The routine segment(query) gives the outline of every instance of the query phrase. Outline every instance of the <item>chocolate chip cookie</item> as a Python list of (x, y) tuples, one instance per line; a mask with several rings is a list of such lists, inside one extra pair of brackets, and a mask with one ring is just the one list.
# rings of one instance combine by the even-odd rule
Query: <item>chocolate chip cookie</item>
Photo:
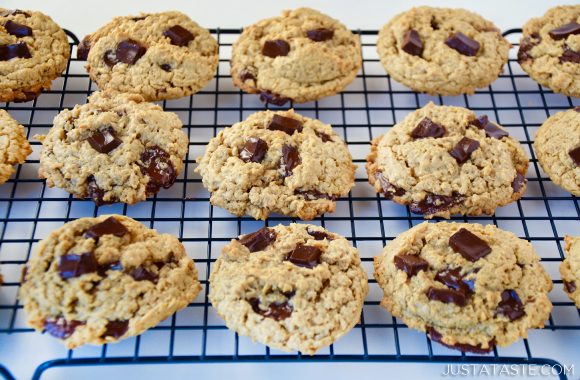
[(353, 328), (360, 318), (363, 302), (368, 289), (366, 272), (362, 268), (358, 252), (346, 239), (321, 227), (307, 224), (291, 224), (286, 226), (265, 227), (253, 233), (241, 236), (224, 247), (211, 272), (209, 298), (213, 306), (229, 328), (271, 347), (287, 351), (295, 350), (311, 355), (321, 348), (329, 345)]
[(291, 110), (277, 112), (265, 111), (252, 114), (245, 120), (225, 129), (209, 142), (203, 157), (199, 157), (196, 171), (202, 176), (203, 184), (211, 193), (210, 202), (238, 216), (247, 214), (257, 219), (266, 219), (270, 213), (278, 213), (309, 220), (322, 213), (334, 211), (336, 199), (347, 194), (354, 185), (355, 167), (347, 147), (331, 127), (315, 119), (306, 118)]
[(531, 19), (524, 25), (517, 58), (522, 68), (535, 80), (542, 85), (550, 88), (555, 92), (576, 97), (580, 97), (580, 5), (571, 5), (569, 6), (558, 6), (550, 9), (541, 17)]
[(575, 303), (576, 307), (580, 309), (580, 237), (565, 236), (565, 248), (567, 256), (560, 266), (560, 271), (563, 283), (564, 290), (571, 300)]
[(11, 117), (9, 113), (0, 109), (0, 184), (5, 183), (15, 171), (14, 165), (24, 163), (26, 158), (32, 151), (25, 134), (24, 127)]
[(0, 102), (23, 102), (35, 99), (42, 90), (50, 89), (52, 81), (59, 76), (66, 67), (70, 53), (68, 39), (64, 31), (48, 16), (40, 12), (27, 10), (9, 10), (0, 7)]
[(431, 223), (425, 222), (400, 235), (386, 246), (380, 256), (375, 258), (375, 278), (385, 293), (381, 305), (411, 328), (427, 332), (432, 340), (451, 348), (467, 352), (482, 353), (490, 352), (496, 345), (506, 346), (527, 335), (527, 329), (544, 326), (552, 308), (548, 293), (552, 287), (552, 283), (530, 243), (492, 225), (457, 223)]
[(231, 62), (231, 73), (234, 84), (245, 92), (259, 94), (262, 101), (278, 105), (282, 105), (289, 101), (300, 103), (316, 100), (338, 93), (353, 81), (362, 64), (360, 40), (338, 21), (317, 11), (307, 8), (300, 8), (295, 10), (286, 10), (278, 17), (262, 20), (246, 28), (233, 46)]
[(400, 204), (409, 206), (413, 213), (422, 214), (427, 218), (438, 217), (449, 218), (454, 214), (470, 215), (493, 214), (496, 208), (517, 200), (524, 194), (527, 182), (525, 176), (528, 166), (528, 158), (518, 141), (509, 136), (507, 131), (484, 115), (478, 117), (471, 111), (462, 107), (440, 106), (431, 103), (411, 113), (386, 133), (373, 140), (366, 166), (370, 184), (380, 193)]
[(378, 36), (377, 47), (381, 62), (391, 77), (414, 90), (434, 95), (448, 95), (471, 94), (478, 88), (487, 86), (497, 79), (508, 59), (510, 45), (493, 23), (472, 12), (462, 9), (436, 8), (423, 6), (409, 10), (396, 16), (383, 27)]
[(36, 253), (28, 262), (20, 292), (20, 299), (27, 314), (27, 323), (38, 331), (44, 331), (61, 340), (70, 349), (87, 343), (94, 344), (109, 343), (140, 334), (189, 304), (197, 295), (201, 289), (194, 264), (177, 238), (167, 234), (159, 234), (130, 218), (119, 215), (103, 215), (96, 218), (82, 218), (68, 223), (52, 233), (40, 243)]
[(87, 70), (100, 89), (139, 94), (149, 101), (178, 98), (198, 92), (202, 88), (214, 77), (218, 63), (218, 46), (216, 41), (207, 30), (202, 28), (183, 13), (173, 11), (153, 14), (142, 14), (135, 16), (116, 17), (111, 22), (85, 37), (78, 50), (79, 59), (87, 59)]
[(119, 94), (107, 92), (95, 92), (90, 96), (87, 104), (77, 105), (71, 110), (66, 109), (56, 116), (52, 127), (46, 136), (36, 136), (43, 144), (40, 154), (39, 176), (46, 179), (48, 187), (60, 187), (80, 198), (92, 198), (97, 205), (118, 202), (133, 204), (155, 194), (162, 188), (169, 188), (183, 168), (183, 160), (188, 150), (188, 137), (181, 129), (182, 124), (176, 113), (164, 112), (161, 107), (145, 101), (139, 94)]
[(546, 120), (538, 130), (534, 142), (534, 150), (543, 169), (554, 183), (576, 196), (580, 196), (580, 106), (576, 108), (554, 114)]

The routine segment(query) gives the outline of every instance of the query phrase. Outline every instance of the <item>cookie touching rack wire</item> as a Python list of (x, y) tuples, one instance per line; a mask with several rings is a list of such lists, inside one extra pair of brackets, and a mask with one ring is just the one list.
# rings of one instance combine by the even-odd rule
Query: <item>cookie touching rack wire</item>
[[(0, 373), (4, 378), (27, 377), (39, 378), (50, 369), (64, 369), (75, 366), (190, 363), (278, 362), (370, 362), (478, 364), (567, 365), (561, 355), (568, 347), (570, 361), (580, 329), (580, 313), (562, 292), (562, 283), (557, 268), (563, 257), (563, 236), (580, 231), (580, 199), (557, 188), (540, 169), (532, 145), (536, 129), (551, 113), (575, 107), (573, 100), (540, 87), (522, 71), (515, 59), (521, 29), (510, 29), (503, 34), (517, 47), (511, 49), (509, 62), (498, 81), (470, 96), (446, 97), (417, 94), (395, 83), (384, 72), (375, 53), (376, 31), (357, 31), (363, 47), (363, 68), (353, 83), (342, 93), (316, 102), (296, 105), (295, 111), (331, 124), (347, 143), (357, 166), (356, 185), (349, 195), (338, 200), (336, 212), (318, 217), (314, 222), (346, 237), (359, 249), (365, 269), (372, 275), (372, 260), (387, 242), (409, 228), (423, 221), (423, 217), (376, 195), (367, 182), (364, 165), (371, 139), (383, 133), (408, 113), (432, 101), (438, 104), (465, 106), (480, 114), (488, 113), (523, 144), (531, 158), (527, 192), (521, 200), (498, 210), (494, 216), (456, 217), (452, 220), (494, 224), (532, 242), (555, 285), (551, 295), (554, 308), (544, 330), (534, 330), (528, 338), (507, 348), (497, 348), (488, 355), (463, 354), (431, 343), (425, 334), (411, 330), (378, 307), (381, 295), (375, 280), (370, 276), (370, 288), (359, 324), (337, 343), (313, 356), (283, 353), (249, 341), (228, 330), (207, 299), (209, 272), (223, 245), (238, 235), (256, 230), (264, 224), (247, 217), (238, 218), (208, 204), (209, 196), (194, 173), (195, 158), (201, 155), (206, 144), (220, 130), (265, 107), (255, 95), (244, 94), (233, 87), (229, 73), (231, 46), (242, 30), (216, 29), (210, 31), (219, 41), (221, 59), (216, 77), (205, 89), (190, 97), (159, 103), (168, 111), (178, 113), (190, 140), (185, 169), (173, 187), (136, 206), (116, 205), (96, 207), (93, 202), (74, 198), (62, 190), (49, 188), (37, 177), (39, 144), (32, 136), (48, 131), (57, 112), (83, 103), (94, 88), (83, 68), (84, 62), (71, 58), (64, 75), (53, 83), (52, 89), (31, 102), (0, 104), (25, 126), (34, 151), (25, 164), (19, 166), (14, 177), (0, 188), (0, 268), (5, 281), (0, 290), (0, 345), (14, 347), (10, 353), (0, 350), (2, 357)], [(16, 297), (20, 284), (20, 271), (41, 239), (64, 223), (78, 217), (117, 213), (130, 216), (150, 227), (178, 236), (197, 265), (203, 289), (197, 299), (186, 308), (144, 334), (113, 345), (67, 350), (49, 338), (35, 333), (26, 326), (22, 308)], [(15, 371), (15, 357), (29, 360), (29, 372)], [(266, 225), (293, 222), (292, 218), (275, 215), (266, 220)], [(73, 58), (79, 39), (68, 31)], [(38, 343), (44, 349), (32, 358), (26, 353)]]

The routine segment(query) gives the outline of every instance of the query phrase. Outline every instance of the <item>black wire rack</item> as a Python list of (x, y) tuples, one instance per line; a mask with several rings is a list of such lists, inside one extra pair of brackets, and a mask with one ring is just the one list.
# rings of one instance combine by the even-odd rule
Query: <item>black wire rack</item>
[[(360, 250), (363, 263), (369, 274), (370, 289), (359, 323), (351, 332), (333, 345), (313, 356), (278, 352), (239, 336), (228, 330), (212, 309), (207, 297), (209, 272), (223, 245), (236, 236), (258, 229), (263, 223), (247, 217), (237, 218), (209, 204), (209, 195), (201, 185), (201, 179), (193, 172), (196, 157), (201, 155), (207, 142), (220, 130), (266, 107), (253, 95), (244, 94), (233, 87), (229, 73), (231, 46), (240, 33), (240, 29), (213, 29), (212, 33), (219, 42), (221, 59), (216, 77), (204, 90), (188, 98), (159, 103), (167, 110), (179, 114), (190, 139), (185, 170), (173, 187), (135, 206), (113, 205), (98, 208), (90, 201), (75, 199), (60, 189), (50, 189), (37, 177), (39, 144), (32, 136), (48, 131), (55, 115), (63, 109), (85, 102), (88, 95), (96, 89), (83, 69), (84, 62), (72, 57), (63, 76), (54, 82), (51, 89), (32, 102), (0, 104), (25, 126), (34, 151), (25, 164), (19, 166), (13, 178), (0, 188), (0, 268), (5, 281), (0, 290), (0, 358), (5, 357), (1, 347), (12, 344), (25, 334), (33, 335), (50, 347), (48, 357), (37, 360), (27, 354), (26, 361), (34, 364), (33, 379), (38, 379), (49, 369), (78, 366), (190, 363), (276, 362), (372, 362), (477, 364), (562, 365), (551, 355), (550, 342), (559, 345), (564, 342), (572, 347), (580, 329), (580, 313), (563, 293), (558, 267), (563, 257), (563, 234), (580, 234), (580, 199), (557, 188), (541, 170), (533, 150), (532, 139), (538, 127), (552, 113), (573, 107), (576, 100), (551, 92), (529, 79), (514, 60), (516, 49), (512, 49), (509, 62), (500, 78), (488, 88), (478, 90), (475, 95), (454, 97), (429, 96), (413, 92), (391, 80), (380, 65), (375, 49), (377, 31), (358, 30), (363, 49), (363, 67), (353, 84), (340, 94), (320, 101), (293, 106), (299, 113), (331, 123), (347, 143), (357, 165), (356, 186), (349, 195), (338, 200), (336, 213), (321, 216), (313, 221), (347, 237)], [(409, 209), (380, 198), (367, 183), (364, 165), (371, 139), (381, 134), (411, 111), (428, 103), (464, 106), (498, 121), (520, 140), (531, 158), (526, 195), (517, 202), (500, 209), (492, 216), (453, 218), (459, 221), (495, 224), (533, 242), (556, 286), (551, 295), (554, 309), (544, 329), (531, 331), (530, 337), (507, 348), (497, 348), (488, 355), (463, 354), (432, 343), (425, 334), (411, 330), (379, 307), (381, 292), (372, 276), (372, 259), (386, 243), (405, 230), (423, 221), (422, 216), (412, 214)], [(123, 213), (161, 231), (177, 234), (196, 263), (204, 290), (188, 307), (142, 335), (113, 345), (67, 350), (26, 326), (23, 309), (17, 298), (21, 270), (40, 240), (52, 230), (71, 220), (105, 213)], [(1, 359), (0, 374), (7, 379), (13, 378), (8, 369), (16, 367), (15, 358), (8, 361)], [(292, 223), (292, 218), (274, 214), (265, 224)], [(510, 29), (503, 34), (516, 46), (522, 30)], [(75, 35), (67, 31), (73, 57), (79, 41)]]

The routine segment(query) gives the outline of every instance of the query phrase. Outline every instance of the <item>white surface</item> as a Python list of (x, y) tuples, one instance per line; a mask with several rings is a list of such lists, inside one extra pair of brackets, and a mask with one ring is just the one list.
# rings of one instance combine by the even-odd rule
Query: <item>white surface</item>
[[(555, 3), (543, 0), (529, 1), (485, 1), (471, 2), (449, 1), (282, 1), (278, 0), (196, 1), (128, 1), (94, 0), (90, 1), (6, 0), (0, 5), (7, 8), (36, 9), (44, 11), (80, 38), (117, 15), (177, 9), (185, 12), (202, 25), (208, 27), (239, 27), (276, 14), (282, 9), (304, 5), (315, 7), (345, 22), (350, 28), (377, 29), (395, 14), (417, 4), (467, 7), (494, 21), (502, 29), (518, 27), (529, 18), (540, 14)], [(272, 378), (281, 380), (294, 378), (313, 379), (361, 379), (387, 375), (391, 378), (438, 378), (444, 370), (444, 365), (396, 364), (257, 364), (142, 366), (49, 370), (46, 379), (79, 378), (87, 379), (172, 378), (230, 378), (251, 379)], [(51, 337), (31, 333), (0, 336), (0, 360), (19, 378), (29, 378), (34, 368), (43, 360), (66, 357), (67, 351)], [(566, 365), (575, 364), (577, 378), (580, 371), (580, 356), (577, 344), (580, 339), (579, 331), (535, 331), (530, 332), (530, 347), (535, 357), (551, 357)], [(363, 112), (347, 112), (344, 119), (336, 112), (320, 112), (319, 118), (329, 123), (392, 123), (390, 112), (371, 112), (369, 121)], [(167, 355), (167, 331), (146, 332), (141, 339), (141, 355)], [(427, 354), (424, 335), (406, 329), (400, 329), (402, 354)], [(367, 333), (370, 353), (393, 354), (392, 331), (379, 330)], [(231, 353), (234, 334), (219, 329), (208, 336), (208, 354)], [(180, 335), (175, 346), (176, 355), (199, 355), (200, 335), (192, 332)], [(360, 330), (355, 329), (335, 345), (335, 353), (361, 353)], [(132, 355), (135, 338), (107, 347), (110, 356)], [(391, 317), (377, 307), (365, 307), (366, 322), (389, 323)], [(43, 203), (40, 217), (60, 216), (66, 209), (66, 202)], [(551, 236), (551, 226), (544, 220), (526, 223), (532, 236)], [(557, 323), (578, 323), (577, 311), (572, 308), (561, 308), (554, 316)], [(379, 223), (356, 221), (356, 229), (359, 236), (377, 236)], [(546, 209), (542, 202), (521, 202), (526, 215), (546, 216)], [(360, 241), (359, 246), (363, 257), (374, 257), (381, 249), (380, 242)], [(354, 203), (356, 216), (376, 216), (376, 202)], [(575, 215), (574, 205), (570, 200), (551, 205), (554, 215)], [(207, 223), (191, 223), (185, 233), (187, 237), (207, 237)], [(240, 353), (264, 353), (264, 346), (240, 338)], [(236, 231), (236, 223), (216, 225), (213, 236), (232, 237)], [(15, 203), (14, 215), (29, 217), (34, 215), (36, 204)], [(580, 230), (580, 223), (559, 221), (556, 225), (558, 236)], [(499, 349), (500, 355), (525, 356), (525, 347), (521, 341), (505, 349)], [(408, 227), (406, 222), (384, 221), (388, 236), (394, 236)], [(29, 231), (14, 222), (7, 230), (6, 238), (29, 237)], [(207, 203), (188, 203), (187, 215), (207, 216)], [(350, 235), (350, 222), (333, 221), (325, 224), (332, 231)], [(90, 216), (93, 208), (87, 203), (76, 203), (70, 217)], [(369, 141), (368, 133), (360, 129), (346, 129), (350, 141)], [(128, 209), (128, 215), (147, 217), (150, 204), (146, 202)], [(195, 258), (204, 258), (207, 244), (189, 244), (188, 253)], [(84, 347), (75, 351), (73, 358), (100, 355), (100, 348)], [(192, 124), (213, 123), (213, 113), (195, 112)], [(172, 217), (180, 214), (180, 201), (175, 206), (158, 209), (157, 216)], [(365, 182), (357, 182), (353, 196), (372, 196), (372, 190)], [(382, 201), (383, 214), (393, 216), (400, 215), (401, 208), (387, 201)], [(524, 236), (520, 222), (500, 221), (499, 226)], [(41, 223), (34, 237), (41, 238), (61, 223)], [(515, 112), (504, 112), (499, 114), (501, 123), (522, 123)], [(364, 159), (368, 145), (350, 145), (354, 159)], [(191, 141), (205, 141), (214, 128), (198, 128)], [(535, 242), (536, 247), (543, 257), (555, 257), (554, 247)], [(239, 114), (218, 113), (218, 125), (238, 121)], [(527, 123), (541, 123), (546, 116), (542, 112), (525, 114)], [(517, 207), (513, 204), (498, 211), (498, 216), (519, 215)], [(1, 267), (8, 281), (16, 281), (18, 268)], [(190, 310), (179, 314), (178, 318), (199, 323), (200, 317)], [(156, 223), (155, 227), (164, 232), (177, 233), (178, 225)], [(35, 178), (35, 165), (25, 165), (20, 178)], [(221, 96), (220, 106), (238, 106), (238, 98)], [(570, 195), (547, 183), (548, 195), (566, 197)], [(335, 216), (350, 216), (347, 202), (340, 202)], [(18, 195), (37, 196), (37, 188), (32, 184), (29, 188), (20, 188)], [(197, 197), (208, 196), (197, 186), (186, 191), (188, 196)], [(42, 115), (36, 114), (34, 123), (50, 123), (53, 114)], [(551, 294), (552, 301), (565, 301), (565, 297), (558, 286)], [(163, 194), (180, 198), (182, 186), (176, 186)], [(371, 289), (368, 300), (378, 300), (381, 294), (375, 284)], [(434, 345), (435, 354), (458, 355), (438, 345)], [(0, 297), (10, 299), (14, 297), (10, 289), (0, 287)], [(361, 96), (350, 95), (344, 100), (354, 106), (361, 101)], [(47, 190), (45, 197), (59, 197), (67, 194), (59, 190)], [(402, 96), (395, 99), (397, 107), (415, 101)], [(336, 106), (337, 96), (320, 102), (321, 106)], [(122, 212), (121, 206), (102, 207), (101, 212)], [(199, 156), (203, 147), (192, 146), (189, 158)], [(253, 97), (243, 96), (246, 105), (261, 106)], [(537, 186), (531, 184), (527, 196), (540, 196)], [(550, 263), (546, 268), (557, 279), (557, 265)], [(221, 80), (220, 89), (232, 90), (231, 82)], [(384, 96), (369, 96), (369, 102), (385, 102)], [(200, 104), (214, 102), (199, 95), (193, 98)], [(380, 66), (371, 64), (367, 72), (382, 73)], [(243, 222), (242, 227), (245, 232), (253, 229), (256, 224)], [(210, 324), (221, 324), (220, 319), (210, 313)], [(446, 98), (445, 102), (461, 104), (462, 98)], [(65, 107), (85, 99), (65, 99)], [(27, 123), (28, 116), (24, 113), (12, 115)], [(214, 216), (229, 216), (224, 211), (214, 208)], [(19, 254), (3, 246), (2, 255)], [(556, 96), (553, 104), (565, 104), (565, 98)], [(16, 325), (24, 327), (23, 316), (19, 312)], [(372, 128), (375, 135), (385, 132), (385, 127)], [(366, 178), (361, 164), (356, 178)], [(505, 106), (514, 100), (501, 98), (501, 105)], [(383, 85), (377, 81), (366, 84), (378, 88)], [(513, 129), (520, 139), (525, 138), (518, 128)], [(201, 277), (205, 279), (205, 267), (199, 267)], [(496, 85), (500, 89), (511, 84), (502, 82)], [(214, 243), (213, 256), (219, 251), (219, 245)], [(532, 166), (527, 176), (537, 176)], [(476, 95), (469, 100), (477, 103), (481, 97)], [(7, 189), (0, 186), (0, 193), (5, 197)], [(222, 74), (227, 74), (227, 65), (220, 68)], [(527, 105), (539, 101), (530, 97)], [(404, 117), (402, 113), (395, 115), (397, 121)], [(420, 95), (422, 103), (430, 98)], [(528, 80), (521, 85), (535, 85)], [(350, 87), (360, 89), (360, 82)], [(46, 95), (38, 101), (49, 101)], [(302, 112), (309, 117), (315, 112)], [(37, 145), (33, 158), (38, 158)], [(207, 88), (216, 88), (213, 81)], [(559, 1), (564, 4), (578, 1)], [(79, 64), (74, 70), (82, 70)], [(81, 83), (77, 89), (85, 89)]]

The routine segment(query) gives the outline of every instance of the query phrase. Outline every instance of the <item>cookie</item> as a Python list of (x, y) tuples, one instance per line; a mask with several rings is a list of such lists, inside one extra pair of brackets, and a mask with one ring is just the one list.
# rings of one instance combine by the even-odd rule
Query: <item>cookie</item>
[(334, 211), (336, 199), (347, 194), (354, 185), (355, 166), (346, 145), (330, 126), (318, 120), (305, 117), (290, 110), (277, 112), (267, 111), (254, 113), (245, 120), (225, 129), (209, 142), (204, 155), (197, 159), (199, 166), (194, 170), (201, 175), (204, 187), (211, 193), (210, 202), (238, 216), (246, 214), (258, 219), (266, 219), (270, 213), (278, 213), (309, 220), (322, 213)]
[(376, 281), (385, 293), (380, 305), (411, 328), (428, 333), (431, 339), (450, 348), (468, 352), (489, 353), (496, 345), (506, 346), (527, 335), (528, 329), (536, 327), (541, 328), (549, 316), (552, 306), (548, 296), (552, 283), (530, 243), (492, 225), (457, 223), (432, 223), (424, 222), (403, 233), (387, 245), (374, 261)]
[(0, 102), (25, 102), (35, 99), (41, 91), (50, 89), (52, 81), (60, 75), (66, 67), (70, 53), (68, 39), (64, 31), (48, 16), (40, 12), (27, 10), (11, 10), (0, 8)]
[(174, 237), (168, 234), (161, 234), (128, 217), (117, 215), (104, 215), (94, 218), (82, 218), (68, 223), (52, 233), (40, 243), (36, 252), (27, 265), (19, 296), (27, 315), (27, 323), (38, 331), (44, 331), (61, 340), (69, 349), (85, 344), (101, 344), (113, 342), (140, 334), (189, 304), (197, 295), (201, 289), (193, 261), (188, 257), (182, 244)]
[(580, 309), (580, 237), (565, 236), (565, 248), (567, 256), (560, 266), (560, 271), (563, 283), (563, 287), (565, 292), (574, 303), (575, 303), (576, 307)]
[(436, 8), (423, 6), (411, 9), (394, 17), (380, 31), (377, 42), (377, 50), (382, 64), (392, 78), (416, 91), (431, 94), (448, 95), (473, 94), (476, 88), (486, 87), (498, 78), (508, 60), (510, 45), (493, 23), (472, 12), (462, 9)]
[(362, 64), (360, 40), (340, 22), (315, 10), (307, 8), (300, 8), (295, 10), (286, 10), (278, 17), (262, 20), (244, 29), (238, 40), (233, 45), (231, 64), (231, 73), (234, 84), (245, 92), (259, 94), (262, 101), (278, 105), (282, 105), (289, 101), (301, 103), (317, 100), (338, 93), (353, 81)]
[(202, 28), (183, 13), (173, 11), (153, 14), (141, 14), (137, 16), (116, 17), (111, 22), (85, 37), (78, 50), (79, 59), (87, 59), (86, 68), (91, 78), (101, 90), (111, 90), (129, 93), (138, 93), (149, 101), (178, 98), (190, 95), (199, 91), (214, 77), (218, 64), (218, 44), (206, 29)]
[(462, 107), (440, 106), (430, 103), (422, 108), (412, 112), (385, 134), (374, 139), (367, 160), (366, 168), (370, 184), (380, 193), (400, 204), (409, 206), (413, 213), (422, 214), (427, 218), (438, 217), (449, 218), (453, 214), (472, 215), (493, 214), (496, 208), (517, 200), (523, 196), (527, 183), (525, 176), (528, 166), (528, 159), (521, 145), (500, 126), (492, 122), (484, 115), (478, 117), (471, 111)]
[(99, 205), (117, 202), (133, 204), (155, 194), (162, 188), (169, 188), (183, 168), (183, 160), (188, 150), (188, 137), (181, 129), (182, 123), (176, 114), (164, 111), (160, 106), (145, 102), (139, 94), (117, 94), (105, 92), (95, 92), (89, 98), (87, 104), (77, 105), (71, 110), (65, 109), (54, 118), (53, 126), (45, 136), (36, 136), (42, 143), (40, 158), (39, 176), (46, 179), (48, 187), (60, 187), (80, 198), (90, 197)]
[(14, 165), (23, 164), (26, 158), (32, 151), (31, 147), (26, 137), (24, 127), (11, 117), (9, 113), (0, 109), (0, 184), (5, 183), (15, 171)]
[(329, 345), (353, 328), (359, 321), (365, 297), (368, 291), (367, 276), (362, 267), (358, 252), (345, 238), (317, 226), (305, 224), (292, 224), (286, 226), (265, 227), (253, 233), (241, 236), (224, 247), (211, 272), (209, 299), (219, 315), (224, 319), (228, 328), (274, 348), (286, 351), (296, 350), (311, 355), (321, 348)]
[(577, 196), (580, 196), (580, 106), (576, 108), (561, 112), (556, 113), (547, 119), (538, 130), (535, 137), (534, 145), (534, 149), (541, 167), (548, 175), (553, 182), (567, 191)]
[(550, 88), (555, 92), (575, 97), (580, 97), (580, 5), (571, 5), (569, 6), (559, 6), (549, 9), (542, 17), (530, 19), (524, 26), (517, 57), (520, 65), (533, 79), (542, 85)]

